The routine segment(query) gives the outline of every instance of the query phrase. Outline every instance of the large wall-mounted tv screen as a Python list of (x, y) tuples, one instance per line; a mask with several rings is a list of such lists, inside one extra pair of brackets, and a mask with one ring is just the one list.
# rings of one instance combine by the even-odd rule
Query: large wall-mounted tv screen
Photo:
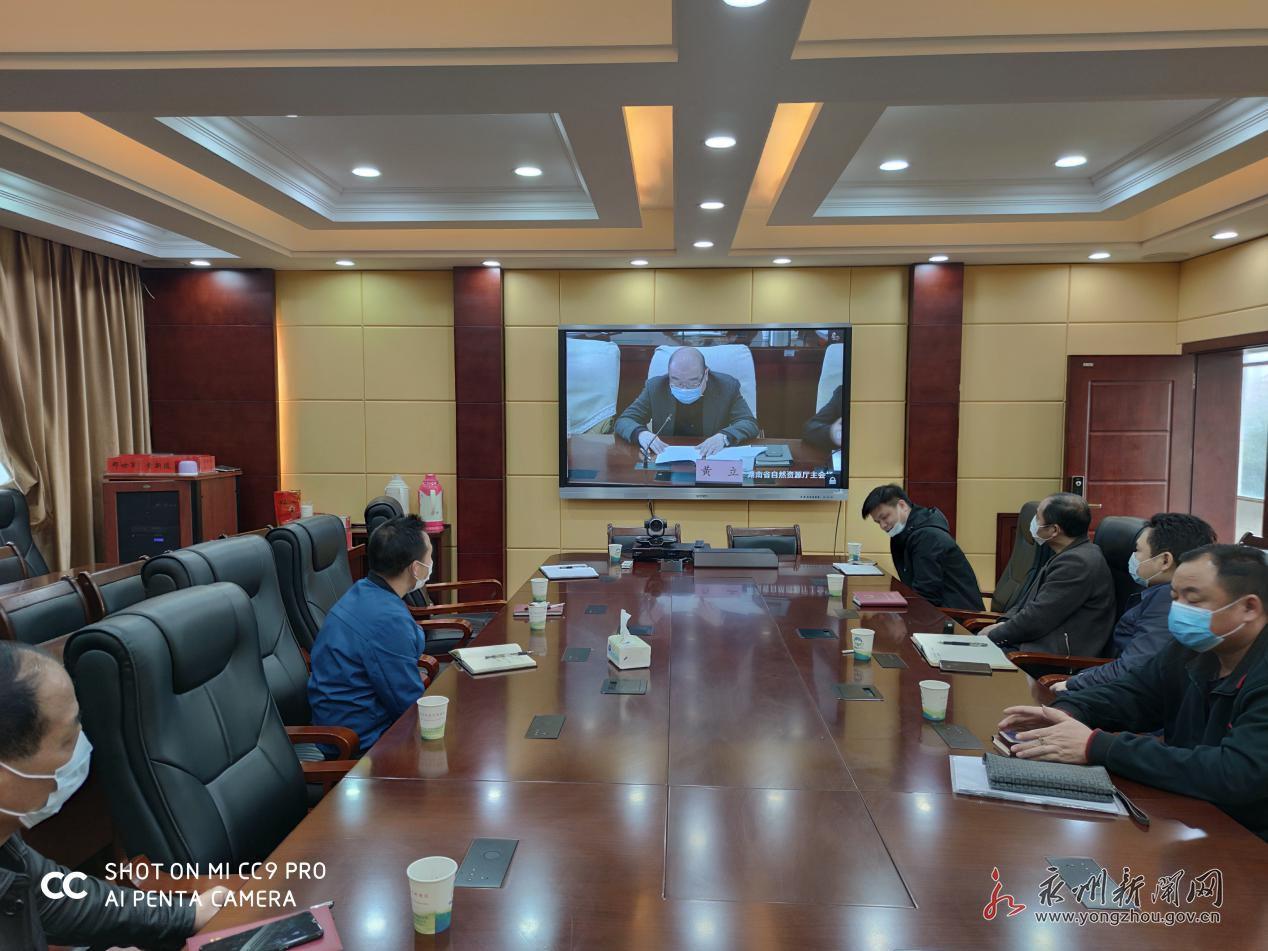
[(845, 499), (848, 471), (851, 328), (846, 324), (715, 326), (566, 326), (559, 329), (560, 494), (568, 498), (690, 498)]

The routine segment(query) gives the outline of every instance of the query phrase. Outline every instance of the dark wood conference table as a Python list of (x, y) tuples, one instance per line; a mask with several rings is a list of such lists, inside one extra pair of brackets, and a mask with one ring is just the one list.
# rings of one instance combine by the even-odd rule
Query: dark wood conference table
[[(891, 578), (848, 578), (846, 598), (829, 601), (824, 580), (828, 559), (803, 558), (770, 570), (717, 569), (664, 575), (648, 564), (623, 573), (590, 554), (562, 556), (595, 564), (601, 578), (551, 585), (551, 600), (567, 602), (566, 614), (537, 637), (505, 610), (480, 634), (480, 644), (514, 642), (536, 654), (537, 670), (477, 680), (451, 665), (428, 691), (451, 698), (445, 739), (422, 742), (414, 709), (406, 712), (273, 854), (272, 861), (325, 861), (323, 881), (275, 880), (263, 887), (291, 889), (300, 907), (330, 899), (345, 948), (405, 948), (1072, 948), (1263, 947), (1268, 940), (1268, 846), (1212, 805), (1118, 780), (1153, 820), (1148, 830), (1128, 820), (951, 794), (947, 747), (920, 714), (918, 681), (930, 677), (951, 681), (949, 718), (988, 743), (1005, 705), (1031, 702), (1033, 684), (1020, 671), (978, 676), (935, 673), (915, 651), (909, 633), (941, 630), (944, 616)], [(1184, 869), (1184, 883), (1212, 868), (1223, 870), (1221, 924), (1085, 924), (1040, 922), (1034, 912), (1079, 909), (1071, 896), (1051, 910), (1038, 901), (1050, 856), (1090, 856), (1118, 878), (1125, 866), (1147, 878), (1141, 909), (1160, 910), (1149, 898), (1156, 879)], [(477, 836), (520, 840), (502, 889), (457, 889), (451, 932), (434, 938), (413, 933), (404, 869), (414, 858), (440, 853), (460, 860)], [(893, 587), (909, 597), (908, 610), (862, 617), (876, 632), (876, 650), (898, 653), (908, 667), (889, 670), (842, 654), (843, 639), (801, 639), (797, 627), (826, 627), (849, 638), (851, 591)], [(646, 696), (603, 696), (606, 642), (624, 608), (650, 629), (651, 670), (626, 672), (649, 680)], [(1003, 890), (1028, 907), (1015, 918), (984, 919), (998, 867)], [(525, 739), (531, 717), (554, 712), (568, 716), (558, 741)], [(873, 683), (885, 697), (881, 702), (838, 702), (832, 686), (844, 682)], [(260, 917), (260, 911), (233, 908), (216, 916), (215, 929)], [(560, 662), (567, 647), (592, 647), (587, 663)], [(1200, 898), (1182, 909), (1211, 910)], [(511, 601), (527, 601), (527, 585)]]
[[(643, 465), (643, 454), (639, 448), (612, 435), (583, 434), (570, 437), (568, 441), (568, 466), (571, 485), (606, 484), (636, 485), (649, 484), (690, 486), (695, 484), (695, 462), (677, 462), (649, 468)], [(830, 454), (825, 450), (797, 438), (768, 437), (751, 440), (746, 445), (788, 445), (793, 462), (789, 467), (756, 467), (778, 475), (778, 480), (746, 477), (743, 485), (760, 487), (764, 484), (824, 486), (824, 477), (792, 478), (789, 473), (819, 470), (830, 464)], [(668, 445), (697, 445), (703, 440), (698, 438), (666, 437), (662, 440)]]

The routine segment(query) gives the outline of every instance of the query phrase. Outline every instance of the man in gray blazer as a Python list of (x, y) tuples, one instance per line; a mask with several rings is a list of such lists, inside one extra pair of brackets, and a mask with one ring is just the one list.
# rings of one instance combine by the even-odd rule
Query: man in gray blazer
[(1003, 620), (978, 632), (986, 635), (1003, 648), (1045, 652), (1069, 656), (1100, 656), (1110, 637), (1116, 620), (1116, 602), (1110, 570), (1100, 549), (1087, 538), (1092, 516), (1085, 498), (1069, 493), (1057, 493), (1042, 500), (1030, 526), (1036, 544), (1049, 546), (1053, 552), (1022, 599), (1007, 610)]
[(667, 374), (649, 378), (642, 392), (615, 421), (615, 433), (621, 439), (641, 447), (653, 456), (667, 448), (660, 436), (701, 437), (702, 441), (696, 446), (702, 458), (755, 437), (759, 430), (756, 419), (740, 391), (739, 380), (727, 374), (709, 371), (701, 352), (696, 347), (681, 347), (670, 356)]

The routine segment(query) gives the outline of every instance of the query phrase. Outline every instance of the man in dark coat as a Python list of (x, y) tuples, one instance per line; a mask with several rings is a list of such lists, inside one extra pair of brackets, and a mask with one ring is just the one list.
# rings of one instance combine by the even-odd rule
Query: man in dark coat
[(872, 490), (864, 501), (862, 512), (864, 518), (872, 518), (890, 537), (891, 554), (901, 581), (936, 606), (966, 610), (983, 610), (983, 604), (976, 577), (964, 554), (950, 533), (948, 521), (938, 509), (915, 506), (901, 487), (895, 484), (887, 484)]
[(759, 429), (756, 419), (740, 391), (739, 381), (734, 376), (709, 370), (700, 351), (693, 347), (681, 347), (670, 356), (667, 374), (649, 378), (642, 392), (615, 421), (615, 434), (623, 440), (639, 446), (653, 456), (668, 447), (660, 436), (699, 437), (703, 440), (696, 447), (703, 458), (727, 447), (745, 442), (757, 436)]

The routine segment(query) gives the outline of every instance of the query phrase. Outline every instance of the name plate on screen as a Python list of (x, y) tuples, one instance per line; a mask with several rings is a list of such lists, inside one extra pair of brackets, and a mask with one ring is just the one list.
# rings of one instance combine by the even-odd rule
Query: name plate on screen
[(743, 485), (743, 460), (722, 460), (700, 459), (695, 462), (697, 483)]

